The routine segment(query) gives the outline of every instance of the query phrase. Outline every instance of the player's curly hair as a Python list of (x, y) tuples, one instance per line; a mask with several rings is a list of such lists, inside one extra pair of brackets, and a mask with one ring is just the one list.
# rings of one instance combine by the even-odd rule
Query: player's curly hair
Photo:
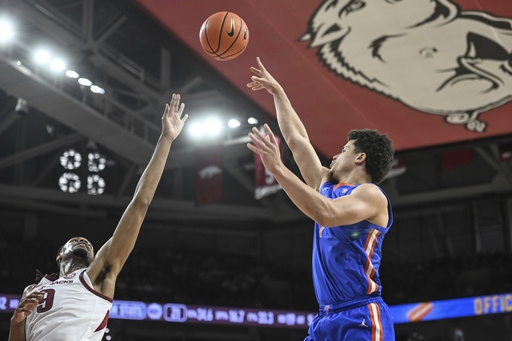
[(378, 184), (383, 181), (383, 180), (391, 168), (394, 160), (394, 152), (391, 141), (386, 134), (379, 134), (376, 130), (367, 129), (353, 130), (348, 133), (348, 140), (354, 140), (354, 153), (365, 153), (366, 155), (365, 168), (373, 183)]

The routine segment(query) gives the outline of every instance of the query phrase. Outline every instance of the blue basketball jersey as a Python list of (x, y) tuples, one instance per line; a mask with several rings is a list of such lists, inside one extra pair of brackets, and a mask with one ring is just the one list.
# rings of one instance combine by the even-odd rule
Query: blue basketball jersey
[[(387, 226), (382, 227), (372, 224), (365, 220), (351, 225), (332, 227), (323, 227), (315, 223), (314, 239), (312, 263), (314, 287), (317, 300), (320, 306), (328, 306), (370, 296), (380, 296), (381, 290), (381, 283), (379, 277), (379, 269), (381, 261), (381, 249), (384, 236), (392, 225), (393, 219), (391, 204), (387, 195), (383, 192), (388, 200), (388, 213), (389, 217)], [(328, 198), (334, 199), (351, 194), (353, 190), (359, 186), (342, 183), (336, 184), (328, 182), (321, 186), (320, 193)]]

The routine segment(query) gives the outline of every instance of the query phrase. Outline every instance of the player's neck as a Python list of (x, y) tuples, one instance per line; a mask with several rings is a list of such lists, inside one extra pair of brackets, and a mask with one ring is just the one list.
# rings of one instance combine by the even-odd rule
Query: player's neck
[(84, 268), (88, 267), (87, 266), (84, 262), (67, 262), (69, 263), (61, 264), (61, 266), (59, 276), (60, 277), (64, 276), (77, 270)]
[(371, 179), (366, 172), (361, 172), (360, 169), (355, 169), (354, 171), (344, 174), (341, 175), (335, 182), (341, 183), (354, 184), (352, 185), (367, 183), (371, 182)]

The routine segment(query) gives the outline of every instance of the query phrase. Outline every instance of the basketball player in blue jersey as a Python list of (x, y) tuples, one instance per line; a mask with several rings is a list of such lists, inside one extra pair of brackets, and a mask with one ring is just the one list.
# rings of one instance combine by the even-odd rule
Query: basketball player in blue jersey
[(382, 181), (391, 168), (394, 154), (389, 138), (373, 130), (353, 130), (348, 135), (348, 141), (343, 147), (340, 153), (334, 156), (329, 168), (323, 167), (309, 139), (305, 128), (279, 83), (269, 73), (258, 58), (256, 67), (250, 67), (253, 74), (248, 87), (255, 91), (264, 89), (273, 95), (279, 126), (306, 183), (302, 181), (283, 164), (275, 137), (269, 126), (265, 124), (266, 135), (254, 128), (249, 135), (252, 141), (247, 147), (260, 156), (267, 170), (271, 172), (290, 198), (303, 213), (315, 221), (314, 241), (312, 262), (314, 286), (320, 312), (311, 323), (306, 340), (323, 341), (357, 340), (378, 341), (391, 341), (395, 339), (392, 317), (388, 307), (381, 298), (381, 283), (379, 277), (379, 268), (381, 261), (382, 242), (393, 221), (391, 206), (386, 194), (376, 185)]
[(58, 278), (47, 275), (26, 288), (22, 298), (11, 319), (9, 341), (59, 341), (82, 340), (101, 341), (105, 332), (110, 309), (112, 305), (117, 277), (134, 246), (147, 211), (152, 200), (164, 169), (172, 143), (180, 134), (189, 115), (183, 115), (184, 104), (180, 104), (180, 96), (173, 94), (171, 103), (166, 105), (162, 118), (162, 131), (152, 156), (138, 183), (132, 200), (124, 212), (112, 236), (99, 250), (95, 256), (93, 247), (88, 240), (82, 237), (71, 238), (59, 251), (56, 258), (59, 268)]

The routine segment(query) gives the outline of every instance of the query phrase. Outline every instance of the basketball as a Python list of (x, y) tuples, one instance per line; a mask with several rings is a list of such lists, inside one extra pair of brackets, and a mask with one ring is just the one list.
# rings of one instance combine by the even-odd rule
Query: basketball
[(222, 11), (214, 14), (205, 20), (200, 30), (199, 36), (201, 45), (205, 52), (211, 57), (220, 61), (226, 61), (231, 60), (241, 55), (245, 50), (248, 44), (249, 38), (249, 31), (247, 25), (241, 17), (232, 12)]

